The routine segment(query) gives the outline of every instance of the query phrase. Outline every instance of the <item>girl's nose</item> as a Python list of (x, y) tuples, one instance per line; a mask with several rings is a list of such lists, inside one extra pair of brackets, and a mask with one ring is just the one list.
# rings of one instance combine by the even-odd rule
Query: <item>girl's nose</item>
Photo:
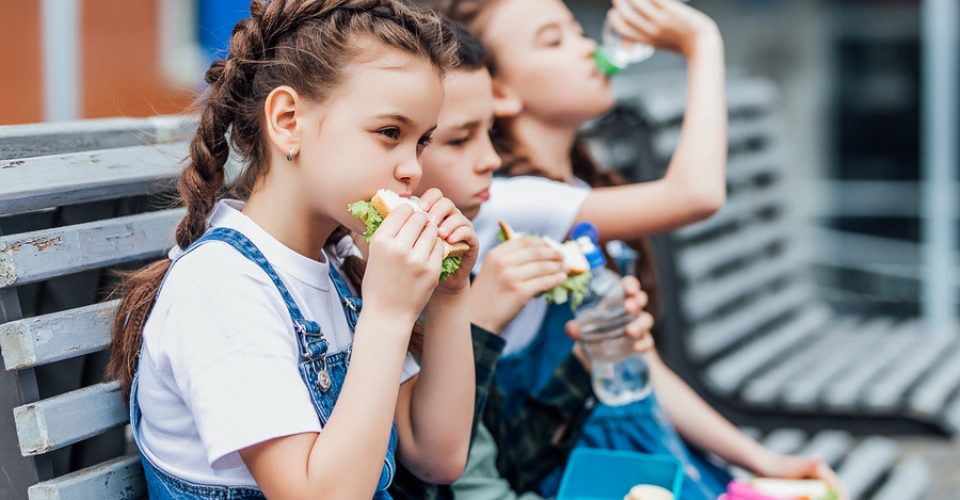
[(395, 168), (394, 175), (395, 179), (401, 182), (412, 190), (417, 186), (422, 176), (422, 167), (418, 158), (412, 157), (401, 163)]

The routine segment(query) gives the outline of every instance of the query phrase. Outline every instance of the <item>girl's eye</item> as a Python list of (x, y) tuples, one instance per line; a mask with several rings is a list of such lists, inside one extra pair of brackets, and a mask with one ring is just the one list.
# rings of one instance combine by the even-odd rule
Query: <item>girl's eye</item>
[(392, 140), (398, 140), (400, 137), (400, 129), (396, 127), (388, 127), (383, 129), (378, 130), (377, 133), (386, 137)]

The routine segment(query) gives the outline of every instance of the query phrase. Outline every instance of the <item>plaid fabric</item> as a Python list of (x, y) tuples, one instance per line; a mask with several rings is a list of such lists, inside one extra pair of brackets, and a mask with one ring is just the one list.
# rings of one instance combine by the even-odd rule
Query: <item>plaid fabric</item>
[[(502, 396), (494, 382), (496, 365), (506, 343), (498, 336), (472, 325), (472, 333), (477, 381), (474, 426), (474, 431), (481, 415), (499, 447), (498, 468), (517, 492), (532, 491), (550, 472), (563, 465), (577, 441), (584, 422), (589, 416), (595, 404), (592, 391), (590, 375), (572, 354), (557, 368), (548, 384), (536, 396), (530, 396), (520, 410), (508, 419), (501, 418)], [(397, 499), (424, 499), (428, 500), (453, 498), (449, 488), (422, 482), (399, 464), (390, 492)]]

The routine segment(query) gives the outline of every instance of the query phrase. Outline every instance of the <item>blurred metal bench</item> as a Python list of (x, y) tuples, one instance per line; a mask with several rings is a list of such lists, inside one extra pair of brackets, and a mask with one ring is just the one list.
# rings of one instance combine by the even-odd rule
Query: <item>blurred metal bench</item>
[[(784, 125), (777, 120), (778, 91), (774, 85), (762, 79), (735, 78), (729, 83), (730, 137), (727, 204), (715, 217), (672, 233), (659, 241), (662, 275), (674, 333), (663, 340), (680, 344), (682, 360), (692, 366), (705, 387), (725, 400), (735, 400), (747, 408), (780, 410), (793, 414), (908, 418), (951, 432), (960, 432), (960, 335), (956, 332), (926, 332), (917, 318), (865, 317), (835, 312), (819, 295), (809, 264), (810, 243), (804, 240), (804, 228), (792, 215), (791, 199), (797, 196), (785, 178), (786, 165), (781, 143)], [(646, 154), (646, 172), (633, 177), (659, 177), (677, 143), (684, 106), (684, 82), (661, 77), (623, 100), (620, 110), (606, 123), (597, 124), (592, 134), (610, 145), (605, 159), (621, 169), (636, 170), (637, 153)], [(613, 130), (622, 130), (624, 120), (641, 124), (646, 144), (627, 151)]]
[[(124, 433), (115, 431), (128, 423), (128, 411), (116, 383), (98, 383), (103, 374), (98, 371), (87, 377), (94, 383), (81, 387), (79, 371), (65, 372), (77, 378), (78, 388), (61, 393), (37, 375), (42, 370), (67, 371), (72, 360), (108, 349), (114, 302), (96, 302), (103, 297), (104, 276), (86, 283), (85, 302), (58, 311), (41, 306), (33, 295), (38, 286), (93, 270), (136, 264), (161, 256), (171, 247), (173, 231), (182, 209), (153, 210), (118, 208), (120, 201), (169, 191), (188, 149), (185, 140), (192, 132), (191, 120), (179, 117), (157, 117), (145, 119), (110, 119), (51, 124), (0, 127), (0, 345), (5, 371), (0, 374), (0, 445), (0, 498), (63, 499), (141, 498), (146, 496), (139, 459), (135, 453), (123, 455)], [(121, 454), (75, 471), (71, 466), (75, 459), (54, 467), (53, 453), (114, 429)], [(56, 215), (69, 210), (83, 223), (71, 223), (70, 218)], [(34, 315), (24, 318), (26, 308)]]
[[(729, 131), (728, 204), (712, 218), (654, 239), (664, 308), (658, 321), (657, 345), (670, 364), (702, 394), (734, 420), (775, 430), (765, 437), (781, 451), (821, 454), (839, 469), (856, 498), (919, 498), (929, 486), (929, 468), (915, 455), (903, 455), (894, 441), (876, 436), (857, 441), (851, 434), (960, 431), (960, 337), (954, 332), (923, 332), (918, 320), (839, 314), (820, 297), (810, 271), (810, 248), (792, 211), (791, 198), (796, 196), (786, 178), (785, 155), (780, 141), (786, 132), (777, 115), (778, 89), (768, 80), (736, 76), (728, 80)], [(624, 84), (616, 111), (586, 131), (600, 161), (639, 181), (660, 178), (676, 146), (685, 105), (685, 85), (681, 75), (662, 73)]]

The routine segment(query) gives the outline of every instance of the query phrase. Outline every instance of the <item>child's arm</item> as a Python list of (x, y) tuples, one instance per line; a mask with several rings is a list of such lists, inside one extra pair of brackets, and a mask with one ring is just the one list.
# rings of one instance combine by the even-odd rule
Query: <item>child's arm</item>
[(430, 189), (420, 199), (431, 220), (437, 225), (440, 237), (451, 243), (466, 242), (470, 249), (463, 257), (459, 269), (438, 285), (423, 313), (424, 334), (420, 374), (401, 386), (396, 411), (399, 444), (398, 457), (409, 471), (422, 480), (437, 484), (451, 483), (460, 476), (466, 463), (474, 411), (475, 377), (469, 306), (469, 275), (479, 251), (476, 235), (469, 220), (460, 213), (449, 199), (443, 198), (439, 190)]
[(687, 105), (678, 146), (662, 179), (650, 182), (596, 189), (586, 198), (577, 220), (594, 222), (604, 239), (622, 239), (673, 229), (710, 216), (724, 204), (726, 192), (725, 169), (727, 150), (727, 117), (725, 89), (723, 42), (716, 24), (705, 15), (675, 0), (651, 0), (647, 2), (630, 2), (622, 0), (616, 2), (609, 18), (612, 26), (626, 38), (680, 53), (688, 61), (688, 84)]
[(743, 433), (711, 407), (668, 367), (654, 351), (647, 355), (651, 370), (652, 382), (666, 412), (681, 436), (695, 445), (724, 459), (729, 462), (743, 467), (761, 476), (796, 479), (805, 478), (823, 479), (842, 492), (842, 488), (835, 474), (827, 465), (816, 459), (780, 455), (769, 450)]
[(350, 368), (332, 415), (320, 433), (308, 433), (278, 438), (240, 450), (240, 456), (268, 498), (310, 498), (319, 494), (331, 498), (367, 498), (372, 496), (380, 477), (397, 402), (398, 384), (413, 324), (435, 287), (443, 252), (442, 245), (437, 242), (436, 230), (427, 223), (425, 216), (416, 214), (408, 207), (400, 207), (386, 218), (371, 242), (370, 257), (363, 285), (364, 308), (356, 326)]

